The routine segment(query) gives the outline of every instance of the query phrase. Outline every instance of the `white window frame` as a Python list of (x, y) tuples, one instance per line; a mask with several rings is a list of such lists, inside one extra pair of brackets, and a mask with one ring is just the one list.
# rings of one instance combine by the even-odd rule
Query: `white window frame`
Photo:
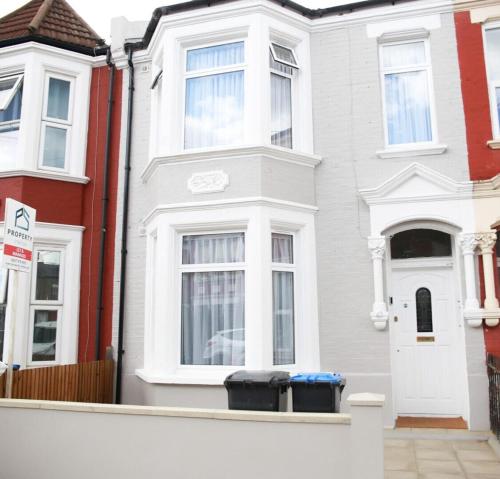
[(496, 89), (500, 89), (500, 79), (496, 80), (497, 81), (490, 79), (491, 75), (489, 66), (490, 62), (488, 56), (487, 40), (486, 36), (487, 30), (499, 29), (500, 31), (500, 21), (495, 22), (490, 22), (483, 24), (483, 39), (485, 62), (490, 106), (490, 114), (492, 125), (492, 134), (494, 140), (500, 140), (500, 118), (497, 110)]
[[(41, 126), (41, 135), (39, 161), (38, 167), (42, 170), (69, 173), (70, 169), (70, 157), (72, 137), (71, 137), (73, 122), (74, 94), (75, 78), (70, 76), (48, 71), (45, 76), (44, 89), (44, 96)], [(48, 166), (43, 164), (44, 158), (44, 151), (47, 127), (51, 127), (66, 130), (66, 139), (65, 152), (64, 167), (60, 168)], [(49, 87), (51, 78), (62, 80), (70, 83), (70, 89), (68, 109), (68, 119), (66, 120), (49, 117), (47, 114), (48, 106)]]
[[(183, 273), (235, 271), (244, 271), (245, 311), (245, 332), (247, 323), (246, 309), (247, 297), (247, 271), (246, 230), (241, 228), (236, 228), (227, 230), (221, 229), (209, 229), (198, 231), (179, 231), (177, 241), (178, 273), (177, 277), (178, 285), (178, 313), (177, 317), (178, 327), (178, 333), (177, 342), (178, 346), (177, 361), (177, 367), (180, 371), (185, 370), (190, 371), (205, 370), (224, 370), (244, 367), (244, 365), (239, 366), (227, 365), (192, 365), (182, 364), (182, 351), (181, 347), (182, 335), (182, 277)], [(233, 233), (244, 233), (245, 254), (243, 262), (224, 263), (182, 264), (183, 241), (183, 237), (188, 236), (199, 235), (230, 234)], [(247, 347), (247, 336), (245, 333), (245, 354)]]
[[(163, 211), (150, 217), (146, 225), (146, 231), (148, 248), (146, 254), (146, 276), (144, 338), (144, 367), (135, 371), (142, 380), (152, 383), (221, 385), (227, 375), (243, 367), (222, 365), (181, 365), (181, 318), (182, 284), (179, 269), (182, 256), (182, 236), (188, 234), (245, 233), (245, 264), (233, 263), (226, 265), (227, 270), (245, 269), (245, 369), (282, 369), (283, 365), (273, 366), (272, 287), (272, 252), (271, 232), (293, 232), (295, 241), (294, 248), (296, 273), (294, 280), (295, 295), (294, 300), (295, 365), (286, 368), (292, 372), (303, 370), (317, 370), (319, 366), (319, 343), (316, 277), (314, 212), (308, 210), (284, 209), (280, 207), (259, 205), (243, 206), (230, 205), (222, 208), (202, 210)], [(204, 270), (220, 270), (219, 266), (203, 265)]]
[[(247, 38), (238, 36), (234, 38), (206, 43), (201, 43), (193, 45), (185, 46), (182, 50), (183, 61), (182, 62), (183, 67), (182, 90), (182, 129), (181, 147), (184, 152), (212, 150), (244, 144), (245, 140), (245, 128), (243, 128), (242, 135), (238, 142), (224, 145), (218, 145), (189, 148), (186, 147), (186, 107), (187, 81), (191, 79), (220, 74), (243, 71), (243, 111), (242, 124), (245, 125), (246, 121), (246, 101), (248, 84), (247, 83)], [(187, 71), (187, 59), (189, 51), (205, 48), (225, 45), (239, 42), (243, 43), (244, 59), (243, 63), (227, 65), (228, 66), (210, 68), (201, 70)]]
[[(28, 347), (27, 366), (40, 366), (54, 364), (58, 364), (60, 360), (61, 323), (64, 317), (65, 264), (65, 251), (63, 247), (43, 244), (39, 244), (34, 248), (33, 255), (33, 261), (31, 278), (30, 309), (30, 318), (28, 342)], [(37, 310), (46, 310), (57, 311), (56, 340), (55, 359), (52, 361), (35, 361), (32, 359), (33, 349), (34, 317)], [(60, 252), (59, 279), (58, 296), (58, 300), (36, 300), (36, 282), (38, 266), (36, 259), (39, 251)]]
[[(295, 69), (295, 74), (290, 74), (280, 71), (269, 66), (269, 83), (271, 86), (271, 75), (274, 74), (285, 78), (289, 78), (291, 83), (290, 95), (291, 117), (291, 125), (292, 131), (291, 148), (283, 147), (292, 151), (295, 149), (295, 136), (297, 129), (295, 112), (298, 107), (297, 102), (297, 77), (300, 72), (298, 64), (292, 65), (282, 61), (277, 61), (271, 46), (275, 43), (284, 48), (287, 48), (291, 50), (296, 60), (297, 57), (293, 49), (271, 40), (270, 45), (271, 55), (275, 61), (291, 68)], [(270, 101), (269, 108), (270, 125), (272, 117), (271, 103)], [(271, 144), (272, 132), (270, 128), (269, 135), (269, 140)], [(270, 92), (270, 100), (271, 98), (272, 92)], [(276, 147), (280, 145), (272, 145)]]
[[(287, 235), (292, 237), (292, 251), (293, 263), (277, 263), (272, 261), (272, 251), (271, 254), (271, 275), (273, 271), (284, 272), (291, 272), (293, 275), (293, 304), (294, 310), (293, 314), (294, 332), (294, 356), (295, 362), (287, 364), (274, 365), (274, 350), (272, 361), (273, 367), (277, 368), (290, 367), (295, 367), (297, 363), (297, 314), (299, 305), (297, 299), (297, 252), (297, 236), (296, 232), (286, 229), (272, 228), (271, 233)], [(271, 240), (272, 242), (272, 235)]]
[(0, 75), (0, 81), (7, 80), (18, 77), (10, 92), (3, 103), (4, 104), (0, 104), (0, 111), (3, 111), (7, 109), (20, 88), (24, 76), (23, 73), (17, 73), (19, 74)]
[[(419, 36), (415, 37), (391, 41), (383, 38), (379, 38), (379, 66), (382, 95), (384, 138), (386, 150), (399, 150), (420, 148), (428, 146), (432, 146), (438, 144), (437, 114), (436, 116), (435, 98), (430, 45), (429, 36)], [(427, 77), (432, 139), (429, 141), (395, 144), (390, 144), (389, 141), (386, 92), (385, 83), (385, 76), (388, 74), (415, 72), (418, 71), (425, 71)], [(384, 47), (396, 45), (408, 44), (411, 43), (424, 43), (424, 47), (426, 58), (426, 62), (418, 65), (403, 67), (384, 67)]]
[[(275, 62), (281, 63), (290, 67), (298, 70), (299, 68), (296, 55), (293, 48), (287, 46), (275, 41), (271, 40), (270, 43), (270, 48), (272, 56)], [(280, 59), (276, 51), (275, 46), (281, 47), (290, 51), (295, 62), (293, 63)]]

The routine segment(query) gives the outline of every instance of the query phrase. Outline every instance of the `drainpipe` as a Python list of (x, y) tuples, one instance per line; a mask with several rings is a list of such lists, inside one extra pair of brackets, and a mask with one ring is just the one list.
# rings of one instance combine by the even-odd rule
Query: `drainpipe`
[(106, 134), (105, 155), (103, 169), (103, 188), (102, 205), (101, 228), (98, 279), (98, 295), (96, 309), (96, 321), (95, 328), (96, 332), (95, 339), (95, 360), (99, 360), (100, 356), (101, 328), (103, 309), (103, 299), (104, 293), (103, 289), (105, 252), (106, 245), (108, 216), (109, 194), (108, 175), (109, 177), (109, 164), (111, 152), (111, 139), (112, 117), (114, 101), (113, 99), (114, 93), (115, 67), (111, 55), (111, 49), (109, 47), (106, 53), (106, 62), (109, 67), (110, 74), (109, 76), (108, 103), (106, 126)]
[(126, 139), (124, 184), (121, 239), (121, 267), (120, 278), (119, 301), (118, 338), (117, 364), (116, 377), (115, 404), (121, 404), (122, 382), (122, 365), (124, 352), (123, 347), (124, 317), (125, 290), (126, 270), (127, 262), (126, 264), (127, 252), (129, 195), (131, 152), (131, 138), (132, 134), (131, 130), (133, 111), (134, 87), (134, 66), (132, 61), (133, 51), (133, 44), (125, 44), (125, 50), (128, 54), (129, 79), (128, 90), (128, 102)]

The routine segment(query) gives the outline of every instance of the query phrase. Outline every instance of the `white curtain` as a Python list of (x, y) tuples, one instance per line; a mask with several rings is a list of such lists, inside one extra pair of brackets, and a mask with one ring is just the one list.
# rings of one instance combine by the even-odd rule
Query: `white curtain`
[(43, 165), (49, 167), (64, 169), (65, 165), (67, 130), (63, 128), (59, 128), (45, 125), (45, 136), (43, 160)]
[[(273, 364), (278, 365), (293, 364), (295, 360), (294, 333), (294, 275), (293, 271), (273, 271), (272, 275), (273, 283)], [(272, 263), (293, 264), (293, 235), (274, 233), (272, 235)]]
[(182, 264), (226, 263), (243, 262), (245, 259), (244, 255), (245, 251), (244, 233), (231, 233), (227, 234), (189, 235), (183, 237), (183, 241)]
[(385, 81), (388, 139), (390, 145), (420, 142), (432, 141), (432, 132), (427, 77), (427, 71), (416, 71), (403, 73), (385, 74)]
[(292, 148), (292, 118), (291, 95), (291, 79), (271, 72), (271, 140), (272, 144), (288, 148)]
[(283, 271), (273, 271), (273, 365), (293, 364), (295, 362), (294, 353), (294, 281), (293, 272)]
[[(231, 72), (194, 77), (186, 79), (185, 118), (185, 149), (228, 145), (241, 142), (243, 137), (244, 95), (244, 71), (233, 71)], [(186, 68), (188, 72), (210, 69), (239, 64), (244, 61), (244, 42), (238, 42), (229, 44), (188, 51)]]
[[(182, 306), (181, 321), (182, 325), (181, 362), (187, 365), (245, 365), (245, 271), (208, 271), (204, 272), (182, 272)], [(244, 261), (244, 233), (230, 233), (228, 234), (200, 235), (184, 236), (183, 241), (183, 264), (235, 263)]]
[(68, 120), (68, 119), (70, 88), (70, 82), (68, 81), (55, 78), (50, 78), (49, 81), (48, 100), (47, 105), (47, 117), (64, 120)]

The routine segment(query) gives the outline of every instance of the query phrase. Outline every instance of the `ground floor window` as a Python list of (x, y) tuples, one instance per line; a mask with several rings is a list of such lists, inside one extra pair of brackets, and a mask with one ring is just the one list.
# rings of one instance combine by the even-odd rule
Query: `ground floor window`
[(314, 212), (283, 211), (277, 208), (253, 206), (187, 213), (168, 212), (157, 216), (148, 228), (145, 328), (144, 369), (137, 372), (144, 379), (161, 378), (161, 382), (194, 382), (198, 384), (220, 384), (231, 368), (264, 369), (286, 366), (287, 370), (313, 370), (319, 368), (319, 356), (317, 348), (317, 309), (314, 228)]
[[(14, 352), (14, 361), (22, 366), (40, 366), (46, 364), (66, 364), (76, 362), (77, 356), (78, 311), (80, 289), (80, 264), (82, 228), (76, 226), (37, 224), (31, 274), (18, 273), (18, 290), (16, 296), (16, 338)], [(5, 346), (5, 331), (9, 329), (10, 319), (7, 307), (7, 271), (0, 268), (0, 352), (5, 360), (7, 352)]]

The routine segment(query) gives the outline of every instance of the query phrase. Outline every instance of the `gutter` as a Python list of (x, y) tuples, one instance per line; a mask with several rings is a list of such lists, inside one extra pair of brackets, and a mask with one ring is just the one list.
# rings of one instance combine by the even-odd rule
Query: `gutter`
[[(341, 15), (351, 13), (357, 10), (361, 10), (389, 4), (404, 3), (417, 0), (370, 0), (358, 1), (353, 3), (324, 8), (311, 9), (290, 0), (268, 0), (270, 1), (296, 12), (311, 20), (333, 15)], [(159, 22), (162, 16), (182, 12), (233, 2), (239, 0), (192, 0), (185, 2), (176, 4), (169, 6), (160, 7), (154, 10), (152, 17), (147, 27), (139, 49), (146, 49), (149, 44)]]
[(98, 295), (96, 307), (96, 323), (95, 328), (96, 332), (95, 339), (95, 361), (100, 359), (101, 327), (103, 310), (103, 299), (104, 293), (103, 289), (104, 277), (104, 265), (107, 234), (108, 218), (109, 194), (109, 183), (108, 179), (109, 173), (109, 166), (111, 151), (111, 140), (112, 118), (114, 99), (115, 65), (112, 60), (111, 52), (111, 48), (107, 48), (106, 61), (110, 71), (109, 78), (108, 103), (106, 125), (105, 155), (103, 169), (103, 182), (102, 205), (101, 227), (98, 282)]
[(121, 258), (120, 277), (119, 300), (118, 327), (118, 341), (117, 362), (116, 377), (115, 404), (121, 404), (123, 354), (125, 353), (123, 347), (125, 304), (127, 256), (128, 230), (129, 194), (130, 185), (132, 125), (134, 92), (134, 67), (132, 59), (134, 51), (138, 49), (142, 46), (142, 42), (138, 43), (126, 43), (123, 48), (128, 54), (129, 79), (128, 90), (128, 104), (126, 134), (126, 141), (124, 175), (124, 187), (122, 217), (121, 244)]
[(87, 47), (68, 43), (39, 35), (32, 34), (22, 37), (4, 40), (0, 40), (0, 48), (4, 47), (13, 46), (25, 43), (32, 42), (63, 49), (73, 52), (95, 57), (108, 54), (107, 53), (109, 46), (105, 45), (94, 47)]

